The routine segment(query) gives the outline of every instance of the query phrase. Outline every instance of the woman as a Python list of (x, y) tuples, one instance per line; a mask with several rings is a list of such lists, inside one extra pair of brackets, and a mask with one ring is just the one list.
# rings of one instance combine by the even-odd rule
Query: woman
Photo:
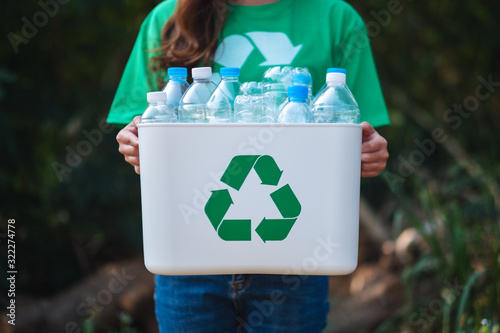
[[(377, 176), (384, 168), (388, 157), (386, 140), (371, 127), (390, 124), (377, 76), (363, 21), (349, 5), (340, 0), (245, 0), (230, 2), (223, 0), (166, 0), (156, 7), (145, 20), (125, 70), (107, 121), (116, 124), (129, 124), (118, 133), (119, 150), (130, 164), (140, 173), (137, 124), (146, 105), (146, 92), (161, 89), (166, 68), (179, 66), (183, 67), (212, 66), (215, 73), (222, 67), (241, 67), (241, 82), (259, 81), (267, 68), (279, 65), (309, 68), (312, 76), (314, 94), (323, 85), (327, 67), (346, 67), (348, 83), (360, 107), (363, 124), (362, 162), (361, 177)], [(319, 332), (325, 327), (328, 310), (328, 278), (322, 276), (237, 275), (194, 276), (156, 276), (156, 312), (161, 332)]]

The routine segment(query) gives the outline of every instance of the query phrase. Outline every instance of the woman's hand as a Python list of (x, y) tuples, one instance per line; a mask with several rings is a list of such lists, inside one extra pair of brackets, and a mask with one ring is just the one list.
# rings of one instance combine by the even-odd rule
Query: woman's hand
[(386, 165), (387, 160), (389, 156), (387, 149), (387, 142), (368, 122), (363, 122), (362, 137), (361, 160), (361, 177), (373, 177), (377, 176), (382, 172)]
[(136, 116), (130, 124), (129, 124), (119, 132), (116, 138), (119, 144), (119, 152), (123, 154), (126, 161), (134, 167), (136, 173), (140, 174), (139, 150), (138, 131), (137, 126), (140, 120), (141, 116)]

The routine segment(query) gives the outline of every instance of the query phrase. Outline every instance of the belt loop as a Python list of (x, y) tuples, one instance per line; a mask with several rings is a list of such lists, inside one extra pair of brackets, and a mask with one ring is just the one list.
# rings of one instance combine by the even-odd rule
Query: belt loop
[(254, 275), (248, 274), (235, 274), (232, 276), (231, 285), (231, 289), (235, 292), (239, 291), (243, 289), (248, 285), (251, 280), (253, 276)]

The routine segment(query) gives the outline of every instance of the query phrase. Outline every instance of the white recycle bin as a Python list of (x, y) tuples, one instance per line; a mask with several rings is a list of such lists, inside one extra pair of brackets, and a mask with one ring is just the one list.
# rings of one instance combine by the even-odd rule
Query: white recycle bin
[(351, 273), (357, 264), (359, 220), (360, 166), (362, 125), (352, 124), (224, 124), (148, 123), (139, 125), (142, 207), (145, 265), (151, 273), (168, 275), (225, 274), (285, 274), (338, 275)]

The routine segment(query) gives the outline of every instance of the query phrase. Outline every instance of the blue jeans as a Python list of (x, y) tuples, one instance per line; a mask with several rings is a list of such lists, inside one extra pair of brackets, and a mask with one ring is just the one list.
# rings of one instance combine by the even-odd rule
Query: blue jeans
[(269, 275), (250, 275), (238, 274), (233, 275), (171, 276), (156, 275), (155, 298), (156, 315), (161, 333), (201, 332), (214, 333), (264, 333), (295, 332), (318, 333), (326, 326), (326, 319), (329, 308), (328, 299), (328, 280), (327, 276)]

